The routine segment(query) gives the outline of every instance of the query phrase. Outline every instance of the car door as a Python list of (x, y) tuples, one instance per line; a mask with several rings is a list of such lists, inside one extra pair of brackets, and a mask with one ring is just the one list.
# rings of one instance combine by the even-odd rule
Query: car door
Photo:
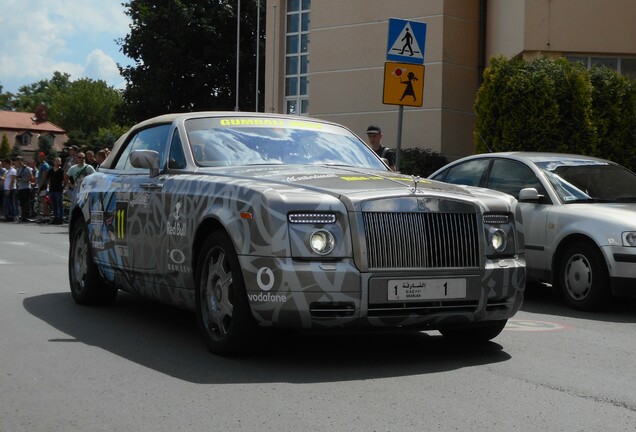
[(141, 130), (130, 138), (128, 144), (119, 157), (114, 168), (118, 173), (120, 184), (116, 197), (114, 230), (118, 244), (126, 247), (133, 272), (144, 281), (155, 284), (160, 283), (164, 275), (166, 256), (165, 251), (168, 246), (168, 240), (164, 233), (163, 194), (165, 174), (153, 177), (148, 169), (133, 167), (129, 158), (130, 153), (134, 150), (154, 150), (160, 154), (161, 164), (165, 164), (170, 124), (163, 124)]
[(500, 158), (494, 158), (487, 176), (484, 180), (483, 186), (488, 188), (497, 190), (511, 195), (518, 199), (520, 190), (524, 188), (535, 188), (544, 198), (537, 202), (520, 202), (519, 206), (521, 210), (526, 250), (526, 257), (528, 280), (545, 280), (546, 275), (550, 268), (546, 252), (546, 236), (549, 216), (552, 206), (545, 189), (530, 167), (519, 161)]

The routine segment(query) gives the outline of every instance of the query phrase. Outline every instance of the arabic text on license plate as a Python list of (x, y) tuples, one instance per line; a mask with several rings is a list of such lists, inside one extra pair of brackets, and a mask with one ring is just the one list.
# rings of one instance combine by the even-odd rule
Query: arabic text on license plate
[(466, 279), (453, 278), (455, 279), (427, 279), (423, 280), (419, 279), (404, 280), (404, 279), (389, 280), (388, 287), (388, 301), (430, 300), (457, 299), (466, 297)]

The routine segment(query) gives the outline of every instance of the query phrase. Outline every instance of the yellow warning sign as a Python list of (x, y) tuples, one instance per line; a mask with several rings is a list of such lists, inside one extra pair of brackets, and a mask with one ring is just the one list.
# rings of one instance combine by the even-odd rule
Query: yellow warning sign
[(384, 72), (384, 83), (383, 104), (410, 106), (421, 107), (423, 104), (423, 90), (424, 84), (425, 66), (415, 64), (391, 62), (386, 62)]

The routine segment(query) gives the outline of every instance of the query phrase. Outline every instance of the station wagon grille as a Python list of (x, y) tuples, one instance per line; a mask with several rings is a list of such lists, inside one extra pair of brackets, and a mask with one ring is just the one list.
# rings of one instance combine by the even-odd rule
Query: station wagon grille
[(463, 213), (400, 213), (366, 212), (363, 215), (369, 269), (444, 268), (476, 267), (480, 265), (478, 228), (477, 227), (477, 214)]

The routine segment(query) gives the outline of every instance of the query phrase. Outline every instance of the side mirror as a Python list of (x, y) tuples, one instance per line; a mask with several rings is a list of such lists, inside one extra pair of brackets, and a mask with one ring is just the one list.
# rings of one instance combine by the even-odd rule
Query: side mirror
[(545, 197), (544, 196), (538, 193), (537, 189), (535, 188), (524, 188), (520, 190), (519, 195), (518, 201), (523, 202), (535, 202), (540, 200)]
[(159, 173), (160, 159), (159, 152), (152, 150), (135, 150), (130, 153), (129, 158), (132, 166), (136, 168), (145, 168), (150, 170), (150, 177), (156, 177)]

